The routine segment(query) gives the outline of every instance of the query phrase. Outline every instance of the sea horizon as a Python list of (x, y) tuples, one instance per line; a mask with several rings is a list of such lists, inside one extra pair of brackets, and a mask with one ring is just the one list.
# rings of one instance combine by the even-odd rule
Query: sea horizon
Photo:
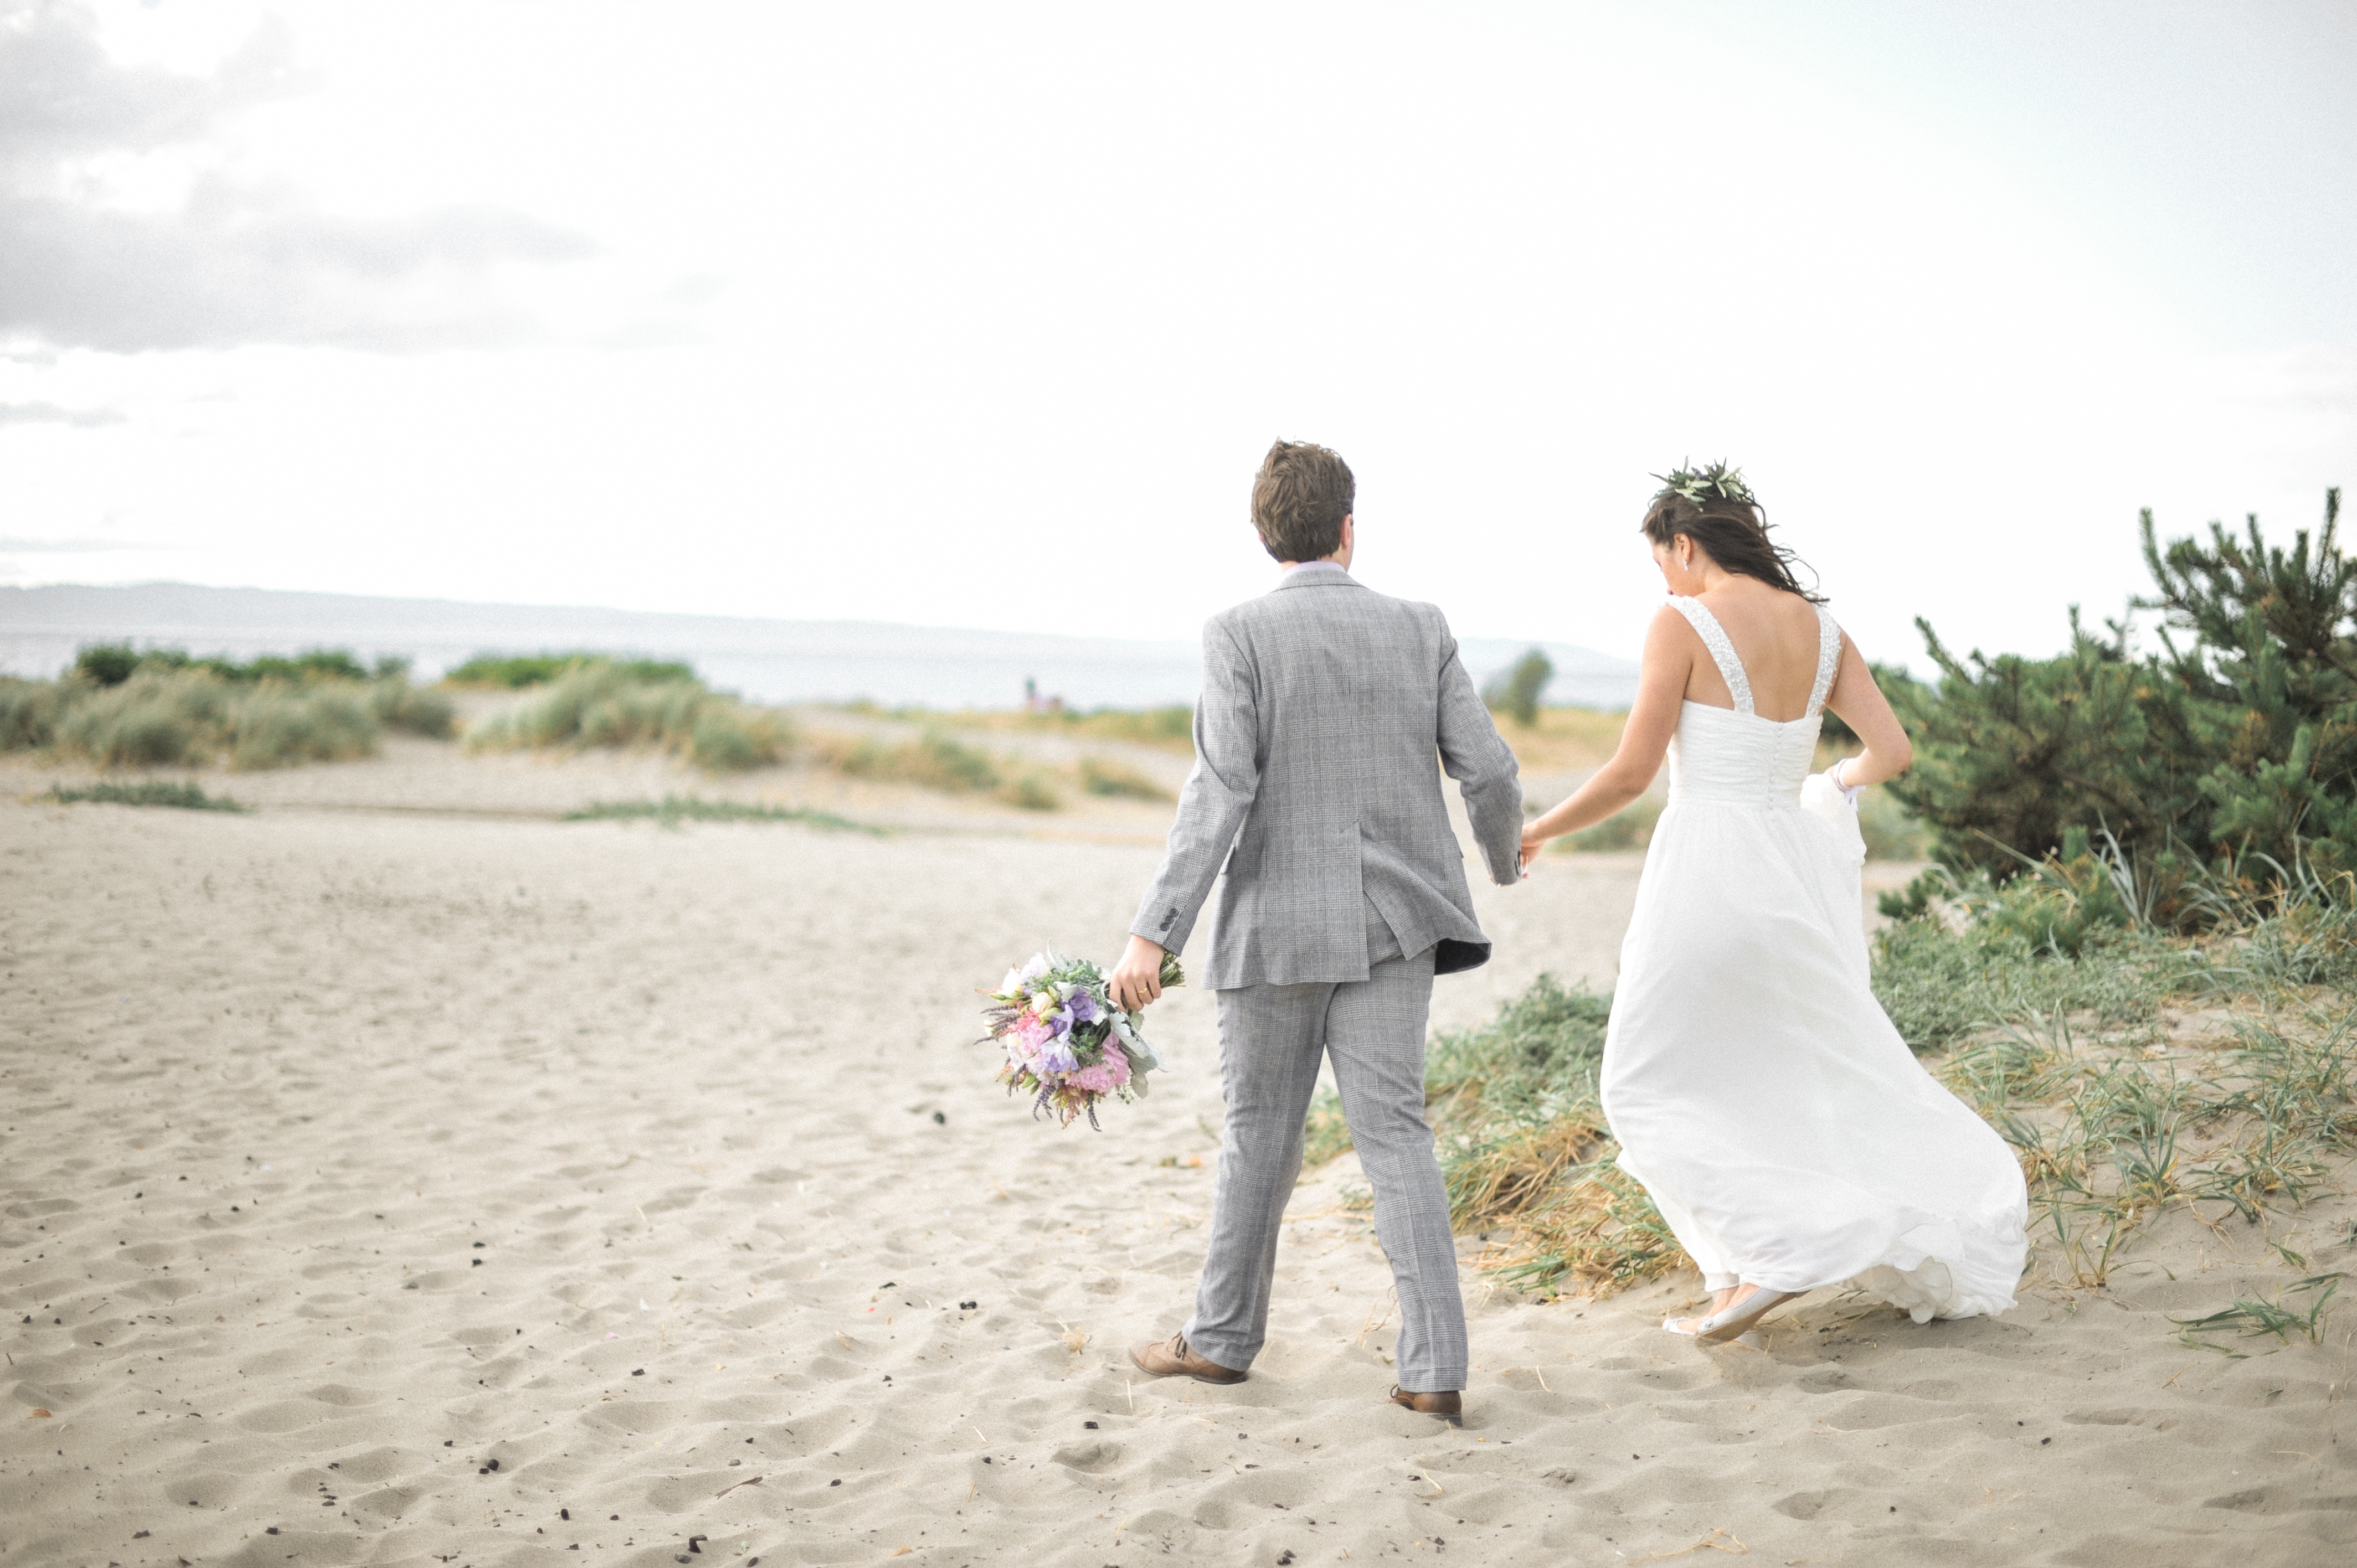
[[(1194, 643), (915, 625), (877, 620), (806, 620), (623, 610), (594, 606), (532, 606), (164, 583), (116, 585), (0, 585), (0, 675), (55, 679), (85, 644), (118, 642), (242, 660), (315, 648), (344, 648), (363, 660), (406, 658), (416, 679), (432, 682), (475, 655), (577, 651), (687, 661), (711, 685), (763, 703), (854, 703), (945, 710), (1017, 708), (1029, 701), (1080, 709), (1153, 707), (1194, 701), (1200, 668)], [(1556, 665), (1545, 699), (1555, 704), (1623, 711), (1634, 698), (1637, 662), (1557, 639), (1460, 637), (1460, 657), (1478, 685), (1535, 647)]]

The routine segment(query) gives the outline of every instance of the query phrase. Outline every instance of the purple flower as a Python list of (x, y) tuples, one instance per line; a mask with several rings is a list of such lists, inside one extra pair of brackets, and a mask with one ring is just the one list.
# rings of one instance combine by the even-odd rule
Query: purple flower
[(1065, 999), (1064, 1010), (1075, 1024), (1085, 1024), (1100, 1021), (1104, 1015), (1103, 1009), (1091, 991), (1076, 986)]

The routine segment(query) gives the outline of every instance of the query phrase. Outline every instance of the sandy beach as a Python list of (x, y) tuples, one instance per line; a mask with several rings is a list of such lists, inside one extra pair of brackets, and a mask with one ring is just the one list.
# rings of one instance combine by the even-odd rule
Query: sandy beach
[[(2322, 1271), (2357, 1268), (2357, 1203), (2330, 1194), (2261, 1230), (2170, 1214), (2094, 1294), (2035, 1282), (2006, 1317), (1920, 1327), (1832, 1290), (1772, 1320), (1757, 1346), (1703, 1352), (1656, 1326), (1698, 1292), (1692, 1276), (1602, 1301), (1523, 1299), (1472, 1269), (1483, 1239), (1462, 1239), (1476, 1366), (1462, 1431), (1387, 1406), (1390, 1289), (1347, 1156), (1307, 1177), (1293, 1205), (1267, 1356), (1237, 1388), (1142, 1380), (1124, 1350), (1183, 1321), (1202, 1248), (1220, 1108), (1211, 996), (1182, 989), (1150, 1016), (1172, 1070), (1099, 1133), (1033, 1122), (992, 1083), (974, 992), (1043, 943), (1110, 960), (1156, 857), (1166, 807), (1091, 801), (1050, 818), (785, 773), (721, 788), (657, 758), (478, 757), (416, 741), (369, 762), (217, 779), (252, 815), (39, 803), (51, 774), (0, 768), (0, 1291), (8, 1399), (0, 1419), (0, 1564), (1024, 1563), (1631, 1563), (1741, 1553), (1772, 1564), (2324, 1564), (2357, 1554), (2357, 1447), (2349, 1315), (2319, 1345), (2249, 1340), (2242, 1359), (2186, 1347), (2169, 1320), (2281, 1284), (2280, 1242)], [(1609, 989), (1640, 858), (1555, 856), (1525, 886), (1476, 890), (1499, 960), (1437, 988), (1436, 1027), (1473, 1024), (1544, 970)], [(560, 822), (565, 809), (672, 790), (793, 797), (898, 831)]]

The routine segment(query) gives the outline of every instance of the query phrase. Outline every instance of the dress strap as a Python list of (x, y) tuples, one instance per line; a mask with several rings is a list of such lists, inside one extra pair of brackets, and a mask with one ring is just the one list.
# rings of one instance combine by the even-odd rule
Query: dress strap
[(1689, 596), (1673, 596), (1668, 603), (1684, 616), (1710, 652), (1731, 693), (1737, 713), (1750, 716), (1755, 711), (1749, 681), (1731, 642), (1713, 613), (1696, 598)]
[(1806, 713), (1807, 717), (1814, 718), (1821, 714), (1837, 674), (1841, 650), (1842, 632), (1831, 612), (1822, 604), (1816, 607), (1820, 628), (1820, 652), (1816, 674)]

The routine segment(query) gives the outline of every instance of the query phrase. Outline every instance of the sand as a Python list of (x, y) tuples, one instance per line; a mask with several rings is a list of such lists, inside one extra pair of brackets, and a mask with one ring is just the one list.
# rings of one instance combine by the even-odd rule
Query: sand
[[(1240, 1387), (1143, 1380), (1123, 1351), (1182, 1322), (1204, 1240), (1219, 1105), (1210, 995), (1178, 991), (1150, 1020), (1173, 1070), (1101, 1133), (1032, 1122), (992, 1083), (972, 992), (1044, 941), (1109, 959), (1154, 859), (1158, 807), (1087, 807), (1047, 820), (880, 791), (863, 803), (920, 825), (885, 838), (791, 826), (561, 823), (566, 802), (707, 786), (652, 759), (470, 759), (420, 743), (374, 762), (207, 782), (270, 806), (250, 816), (24, 802), (46, 774), (0, 775), (0, 1564), (686, 1563), (1624, 1563), (1742, 1552), (1770, 1563), (2324, 1564), (2357, 1552), (2357, 1448), (2347, 1314), (2319, 1346), (2245, 1341), (2246, 1359), (2186, 1348), (2169, 1322), (2289, 1277), (2256, 1230), (2163, 1221), (2101, 1293), (2036, 1285), (2005, 1318), (1920, 1327), (1832, 1291), (1772, 1321), (1754, 1347), (1703, 1351), (1655, 1327), (1696, 1292), (1692, 1278), (1602, 1301), (1531, 1302), (1468, 1270), (1476, 1365), (1462, 1431), (1389, 1407), (1390, 1289), (1345, 1157), (1307, 1180), (1295, 1200), (1267, 1355)], [(1609, 986), (1636, 859), (1554, 858), (1531, 884), (1480, 893), (1500, 960), (1437, 987), (1437, 1025), (1473, 1023), (1543, 969)], [(2352, 1269), (2351, 1201), (2331, 1195), (2269, 1228), (2319, 1270)], [(782, 775), (732, 788), (780, 799), (818, 782)]]

